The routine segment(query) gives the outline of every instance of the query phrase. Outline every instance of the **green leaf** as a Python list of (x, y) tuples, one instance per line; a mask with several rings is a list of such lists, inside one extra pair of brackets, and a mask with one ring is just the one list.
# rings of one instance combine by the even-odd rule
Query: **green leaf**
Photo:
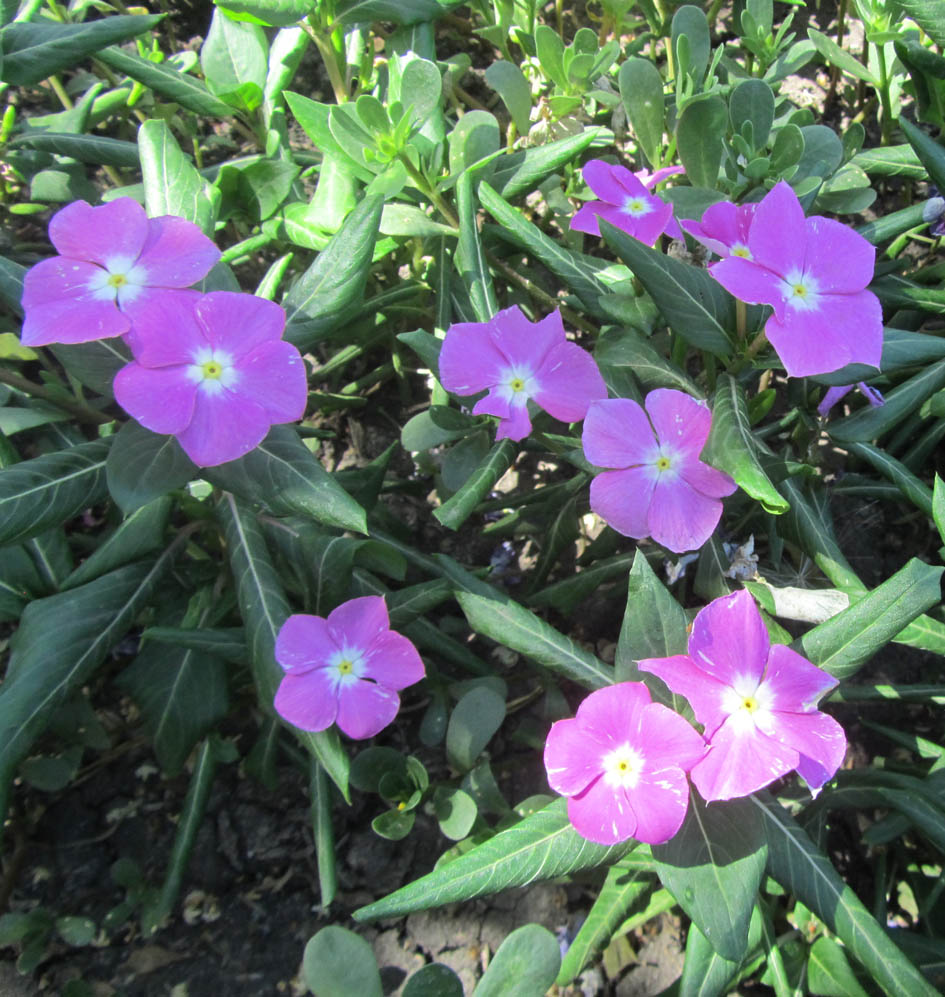
[(474, 991), (473, 997), (533, 997), (543, 997), (555, 981), (561, 962), (560, 946), (555, 936), (546, 928), (537, 924), (527, 924), (517, 929), (507, 936), (498, 949)]
[(456, 530), (467, 520), (474, 510), (514, 461), (518, 450), (517, 445), (507, 438), (495, 443), (485, 458), (457, 492), (438, 508), (434, 510), (434, 516), (447, 528)]
[(937, 992), (924, 978), (874, 919), (850, 887), (846, 885), (828, 860), (787, 812), (767, 792), (747, 798), (763, 816), (768, 842), (768, 873), (822, 920), (870, 974), (875, 982), (891, 997), (937, 997)]
[(926, 32), (935, 44), (941, 47), (945, 45), (945, 5), (939, 0), (898, 0), (898, 6)]
[(118, 676), (117, 684), (134, 699), (141, 710), (157, 759), (168, 776), (178, 775), (195, 745), (227, 712), (229, 704), (227, 685), (227, 666), (221, 659), (189, 649), (154, 643), (144, 648), (132, 664)]
[(897, 176), (907, 179), (926, 179), (926, 170), (909, 144), (863, 149), (852, 158), (851, 163), (862, 169), (868, 174), (876, 174), (884, 176)]
[(726, 328), (734, 328), (733, 300), (705, 270), (691, 266), (650, 248), (601, 219), (600, 228), (605, 241), (641, 282), (673, 330), (691, 345), (725, 357), (731, 353), (731, 344)]
[(107, 397), (111, 397), (114, 378), (118, 371), (132, 359), (130, 352), (122, 339), (116, 338), (73, 345), (56, 344), (49, 347), (54, 355), (70, 374), (86, 386)]
[(399, 25), (411, 25), (431, 21), (453, 9), (457, 4), (457, 0), (340, 0), (335, 4), (336, 22), (348, 25), (361, 22), (389, 21)]
[(809, 952), (807, 964), (807, 982), (810, 993), (824, 997), (868, 997), (866, 991), (860, 986), (847, 961), (843, 950), (834, 939), (822, 935), (816, 939)]
[(945, 542), (945, 481), (937, 474), (935, 474), (933, 491), (932, 512), (933, 519), (944, 544)]
[(19, 136), (9, 143), (12, 147), (23, 146), (60, 156), (70, 157), (85, 163), (137, 168), (139, 164), (138, 149), (135, 143), (98, 135), (72, 134), (45, 131), (34, 134), (29, 133)]
[(607, 847), (587, 841), (574, 830), (568, 821), (565, 800), (559, 799), (447, 864), (388, 896), (355, 912), (354, 917), (358, 921), (397, 916), (544, 880), (551, 879), (612, 862), (629, 852), (637, 843), (630, 841)]
[(836, 67), (849, 75), (866, 82), (875, 87), (879, 87), (879, 82), (871, 71), (851, 54), (844, 50), (835, 42), (827, 36), (813, 28), (809, 27), (807, 34), (814, 46), (827, 63)]
[(169, 518), (172, 501), (168, 498), (159, 498), (133, 512), (106, 538), (80, 566), (61, 582), (60, 588), (64, 590), (84, 584), (108, 572), (140, 558), (162, 546), (165, 541), (164, 534)]
[(530, 127), (530, 115), (532, 104), (531, 89), (521, 69), (514, 63), (498, 59), (485, 70), (485, 82), (501, 96), (520, 135), (527, 135)]
[(159, 119), (150, 119), (141, 125), (138, 132), (138, 141), (146, 207), (149, 216), (176, 215), (195, 223), (209, 236), (213, 236), (216, 207), (205, 181), (181, 151), (167, 124)]
[(268, 26), (287, 27), (296, 23), (317, 9), (316, 0), (214, 0), (215, 4), (225, 10), (236, 20), (246, 20)]
[(141, 633), (142, 641), (173, 645), (198, 652), (203, 655), (214, 656), (241, 665), (249, 660), (243, 628), (204, 628), (148, 627)]
[(440, 786), (434, 795), (434, 813), (437, 818), (441, 832), (452, 840), (461, 840), (469, 834), (478, 814), (478, 809), (475, 802), (470, 795), (461, 789), (454, 789)]
[(563, 247), (558, 240), (551, 239), (525, 218), (521, 212), (511, 206), (484, 181), (479, 185), (479, 198), (482, 205), (502, 227), (500, 235), (525, 249), (546, 266), (572, 291), (580, 298), (587, 312), (598, 317), (604, 317), (597, 300), (607, 290), (596, 277), (596, 269), (585, 263), (578, 255)]
[(628, 867), (619, 862), (609, 869), (604, 883), (578, 933), (565, 953), (557, 979), (558, 986), (564, 986), (574, 980), (588, 964), (603, 951), (636, 902), (652, 885), (651, 877), (641, 869)]
[(409, 419), (401, 431), (401, 445), (407, 450), (413, 452), (423, 451), (467, 436), (477, 425), (476, 420), (464, 412), (441, 405), (434, 405)]
[(96, 669), (134, 623), (179, 548), (175, 545), (155, 561), (130, 564), (83, 586), (31, 603), (24, 611), (11, 644), (12, 653), (0, 697), (0, 783), (6, 783), (49, 722), (52, 714), (71, 692), (89, 680)]
[(450, 716), (446, 737), (447, 755), (452, 765), (463, 771), (467, 771), (473, 767), (482, 751), (502, 724), (506, 711), (504, 698), (488, 687), (480, 685), (472, 688), (462, 696)]
[(676, 51), (680, 37), (685, 37), (688, 43), (689, 57), (687, 72), (700, 89), (708, 65), (711, 48), (710, 32), (706, 16), (699, 7), (688, 4), (678, 8), (673, 16), (671, 28), (672, 48)]
[(304, 951), (302, 969), (302, 977), (310, 991), (320, 997), (351, 997), (356, 994), (360, 997), (382, 997), (382, 986), (375, 956), (369, 943), (348, 929), (335, 925), (330, 925), (323, 928), (308, 941)]
[(15, 23), (3, 28), (0, 37), (3, 53), (1, 79), (6, 83), (16, 86), (32, 86), (63, 70), (74, 67), (88, 57), (96, 54), (106, 46), (125, 41), (154, 27), (163, 19), (164, 14), (154, 15), (119, 15), (78, 24), (59, 24), (45, 20)]
[(837, 615), (813, 628), (794, 642), (795, 650), (838, 679), (848, 679), (881, 648), (894, 638), (926, 610), (941, 601), (941, 579), (944, 569), (913, 558), (901, 569), (874, 590)]
[(491, 182), (496, 191), (507, 200), (535, 190), (543, 181), (584, 152), (604, 133), (604, 128), (586, 127), (582, 132), (538, 146), (531, 146), (524, 150), (502, 156), (497, 160)]
[(679, 982), (679, 997), (724, 997), (728, 992), (738, 970), (738, 962), (729, 960), (718, 954), (696, 925), (692, 924), (688, 932), (682, 978)]
[[(279, 630), (291, 611), (258, 524), (249, 509), (232, 495), (225, 495), (219, 509), (227, 540), (227, 551), (237, 587), (238, 602), (245, 625), (250, 658), (260, 706), (270, 716), (274, 715), (273, 700), (283, 673), (274, 656), (274, 649)], [(334, 728), (316, 733), (304, 732), (290, 727), (303, 745), (315, 756), (338, 787), (346, 801), (350, 802), (348, 779), (350, 763)]]
[(846, 445), (846, 449), (853, 455), (863, 458), (893, 483), (906, 498), (914, 504), (927, 516), (932, 517), (932, 492), (924, 483), (903, 464), (879, 448), (863, 443), (851, 443)]
[[(255, 110), (262, 101), (262, 93), (266, 80), (268, 56), (268, 41), (260, 25), (242, 21), (235, 21), (217, 8), (213, 12), (210, 28), (200, 52), (200, 62), (210, 91), (225, 101), (250, 111)], [(253, 97), (249, 102), (239, 99), (240, 94), (252, 93)]]
[(652, 848), (653, 858), (660, 880), (698, 927), (718, 954), (737, 963), (747, 955), (749, 924), (766, 863), (767, 847), (763, 822), (751, 804), (742, 799), (706, 804), (693, 792), (683, 827), (670, 841)]
[(350, 497), (300, 439), (296, 430), (290, 426), (279, 425), (273, 427), (262, 443), (244, 457), (213, 468), (205, 468), (202, 475), (217, 486), (234, 492), (247, 500), (265, 505), (278, 514), (297, 513), (328, 525), (367, 534), (365, 510)]
[(752, 126), (753, 146), (754, 150), (763, 150), (766, 146), (774, 119), (775, 107), (774, 95), (769, 85), (760, 79), (745, 79), (733, 89), (729, 99), (729, 114), (734, 131), (741, 135), (742, 126), (747, 122)]
[(712, 419), (710, 433), (700, 457), (711, 465), (728, 473), (744, 491), (761, 503), (765, 511), (778, 515), (788, 511), (789, 504), (774, 487), (758, 460), (756, 442), (752, 432), (744, 390), (733, 377), (724, 374), (719, 377), (712, 405)]
[(464, 993), (462, 984), (459, 978), (452, 969), (441, 963), (430, 963), (411, 975), (402, 990), (402, 997), (463, 997)]
[(528, 657), (589, 689), (597, 689), (614, 683), (614, 674), (612, 669), (536, 615), (510, 599), (504, 601), (458, 590), (456, 597), (473, 630)]
[(477, 207), (472, 178), (468, 170), (459, 175), (456, 187), (456, 199), (460, 228), (457, 249), (453, 260), (466, 288), (477, 322), (488, 322), (499, 310), (490, 272), (481, 240), (476, 217)]
[(35, 458), (0, 470), (0, 546), (36, 536), (74, 516), (105, 498), (107, 494), (105, 469), (110, 440), (99, 440)]
[(728, 108), (720, 96), (712, 95), (707, 98), (694, 101), (686, 105), (676, 124), (676, 138), (679, 157), (693, 186), (712, 189), (717, 187), (722, 158), (723, 142), (728, 125)]
[(898, 120), (899, 126), (925, 168), (932, 183), (941, 190), (945, 190), (945, 149), (941, 144), (930, 137), (920, 128), (901, 115)]
[(96, 57), (112, 69), (151, 89), (154, 93), (202, 116), (222, 118), (232, 115), (233, 109), (211, 94), (203, 83), (189, 74), (176, 69), (172, 64), (151, 62), (114, 45), (97, 52)]
[(656, 576), (643, 553), (637, 549), (630, 572), (626, 606), (617, 646), (615, 664), (616, 681), (643, 681), (636, 664), (638, 660), (685, 654), (688, 647), (687, 620), (686, 613)]
[(618, 328), (612, 327), (605, 330), (598, 339), (594, 356), (599, 365), (628, 368), (644, 386), (651, 389), (662, 387), (680, 390), (698, 399), (702, 397), (702, 391), (688, 375), (665, 359), (655, 347), (643, 336), (631, 328)]
[(288, 315), (284, 338), (304, 351), (344, 326), (361, 304), (372, 259), (383, 207), (383, 196), (367, 196), (348, 216), (339, 230), (305, 273), (296, 281), (282, 302)]
[(200, 471), (185, 453), (174, 437), (155, 434), (133, 421), (129, 421), (116, 433), (106, 464), (107, 481), (109, 493), (126, 515), (200, 476)]
[(618, 77), (620, 95), (635, 138), (651, 167), (656, 168), (662, 165), (661, 156), (665, 119), (663, 80), (658, 70), (651, 60), (633, 56), (621, 65)]

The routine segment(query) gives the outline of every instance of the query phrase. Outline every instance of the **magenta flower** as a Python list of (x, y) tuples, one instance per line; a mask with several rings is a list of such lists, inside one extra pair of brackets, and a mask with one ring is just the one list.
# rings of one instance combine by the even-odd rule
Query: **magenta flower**
[(172, 215), (148, 219), (142, 206), (124, 196), (96, 208), (83, 201), (72, 202), (54, 215), (49, 224), (49, 238), (60, 255), (37, 263), (25, 276), (22, 302), (25, 314), (21, 342), (32, 347), (55, 343), (75, 344), (127, 334), (135, 317), (160, 300), (172, 298), (204, 277), (220, 258), (220, 252), (195, 224)]
[(706, 801), (731, 799), (748, 795), (795, 769), (815, 791), (836, 773), (846, 751), (846, 737), (837, 721), (817, 709), (818, 700), (837, 685), (838, 681), (783, 644), (771, 644), (763, 620), (750, 594), (743, 590), (715, 600), (698, 613), (693, 624), (688, 654), (639, 661), (639, 667), (660, 677), (673, 692), (684, 696), (689, 702), (709, 744), (708, 754), (690, 769), (692, 781)]
[(188, 291), (154, 301), (149, 309), (138, 314), (128, 340), (135, 359), (119, 371), (112, 384), (116, 400), (137, 422), (156, 433), (175, 435), (188, 456), (199, 466), (214, 466), (242, 456), (260, 444), (272, 425), (301, 420), (307, 399), (307, 377), (298, 348), (281, 340), (286, 316), (281, 306), (251, 295), (217, 291), (206, 295)]
[[(570, 229), (600, 236), (599, 219), (603, 219), (651, 247), (673, 221), (672, 206), (650, 192), (641, 180), (626, 168), (593, 159), (583, 167), (583, 178), (599, 200), (585, 203), (571, 219)], [(647, 180), (653, 185), (667, 173), (662, 170), (663, 176), (645, 174)]]
[(440, 381), (445, 389), (459, 395), (470, 395), (488, 389), (489, 393), (475, 404), (473, 413), (499, 416), (497, 439), (521, 440), (532, 430), (526, 402), (531, 399), (555, 418), (567, 423), (583, 419), (591, 402), (607, 395), (606, 387), (595, 362), (589, 353), (567, 340), (560, 313), (556, 310), (537, 323), (531, 323), (516, 305), (497, 313), (488, 323), (454, 323), (447, 331), (439, 357)]
[(730, 477), (698, 459), (711, 429), (711, 413), (706, 405), (675, 389), (656, 389), (647, 395), (644, 408), (628, 398), (592, 402), (584, 424), (582, 442), (586, 460), (599, 467), (614, 468), (595, 475), (590, 488), (590, 508), (621, 534), (636, 538), (650, 537), (675, 553), (701, 548), (717, 526), (722, 512), (721, 498), (735, 492), (736, 485)]
[(756, 207), (748, 235), (749, 258), (732, 255), (710, 266), (710, 272), (725, 288), (742, 301), (773, 306), (774, 312), (764, 327), (789, 376), (803, 376), (831, 372), (855, 361), (879, 367), (883, 338), (882, 312), (878, 297), (865, 289), (874, 275), (875, 249), (864, 237), (838, 222), (818, 215), (806, 219), (795, 192), (781, 180)]
[(683, 229), (713, 252), (723, 258), (734, 256), (752, 260), (752, 255), (748, 243), (749, 230), (754, 216), (756, 205), (752, 203), (743, 205), (737, 205), (731, 202), (724, 201), (712, 205), (704, 213), (700, 222), (685, 220), (680, 222)]
[(425, 674), (424, 665), (414, 645), (407, 638), (390, 629), (386, 605), (383, 597), (369, 596), (349, 600), (332, 611), (327, 618), (300, 614), (290, 616), (279, 631), (275, 646), (275, 658), (286, 672), (276, 693), (273, 707), (286, 721), (305, 731), (322, 731), (334, 723), (352, 739), (369, 739), (393, 721), (400, 706), (398, 691), (421, 680)]
[[(853, 389), (854, 385), (846, 385), (829, 387), (817, 409), (818, 413), (821, 417), (826, 417), (830, 409), (848, 393)], [(885, 404), (885, 399), (879, 391), (864, 382), (858, 382), (855, 386), (866, 399), (871, 407), (879, 407)]]
[(554, 722), (546, 741), (544, 760), (550, 786), (568, 799), (568, 816), (577, 832), (590, 841), (610, 845), (632, 837), (650, 844), (664, 843), (677, 833), (686, 815), (689, 792), (685, 773), (705, 754), (705, 742), (686, 721), (667, 707), (652, 702), (645, 684), (628, 682), (606, 687), (591, 693), (580, 705), (574, 718)]

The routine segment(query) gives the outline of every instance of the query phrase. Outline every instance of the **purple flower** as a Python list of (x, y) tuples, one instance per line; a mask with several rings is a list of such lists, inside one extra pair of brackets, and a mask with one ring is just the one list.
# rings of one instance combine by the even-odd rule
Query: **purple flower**
[(590, 489), (590, 508), (621, 534), (636, 538), (650, 537), (675, 553), (700, 548), (717, 526), (722, 512), (721, 498), (735, 492), (736, 485), (730, 477), (698, 459), (711, 429), (711, 413), (706, 405), (675, 389), (656, 389), (647, 395), (644, 408), (628, 398), (592, 402), (585, 419), (582, 441), (586, 460), (599, 467), (614, 468), (594, 476)]
[[(640, 179), (626, 168), (593, 159), (583, 167), (583, 178), (599, 200), (585, 203), (571, 219), (570, 229), (600, 236), (599, 219), (603, 219), (651, 247), (673, 221), (672, 206), (651, 193)], [(659, 174), (645, 175), (650, 184), (656, 184)]]
[(383, 597), (369, 596), (349, 600), (332, 611), (327, 618), (298, 614), (290, 616), (280, 629), (275, 646), (275, 658), (286, 672), (275, 695), (274, 708), (288, 722), (305, 731), (322, 731), (334, 723), (351, 738), (362, 739), (372, 737), (393, 721), (400, 706), (398, 691), (421, 680), (425, 674), (424, 665), (414, 645), (405, 637), (390, 629), (386, 605)]
[(135, 318), (134, 328), (128, 339), (135, 359), (119, 371), (112, 385), (117, 402), (143, 426), (157, 433), (174, 435), (190, 458), (199, 466), (214, 466), (241, 457), (260, 443), (273, 424), (297, 421), (303, 416), (307, 397), (307, 377), (298, 348), (281, 340), (286, 315), (280, 306), (252, 295), (221, 291), (203, 295), (193, 291), (181, 291), (171, 298), (159, 298)]
[(639, 661), (639, 667), (660, 677), (672, 691), (687, 698), (709, 744), (709, 753), (690, 770), (693, 783), (706, 801), (732, 799), (750, 794), (795, 769), (813, 790), (817, 790), (836, 773), (846, 751), (846, 736), (837, 721), (817, 709), (818, 700), (837, 685), (838, 681), (786, 646), (770, 643), (766, 628), (752, 597), (744, 590), (713, 601), (694, 618), (688, 654)]
[(680, 223), (683, 229), (713, 252), (723, 258), (734, 256), (751, 260), (752, 256), (748, 243), (748, 237), (756, 206), (755, 204), (737, 205), (731, 202), (724, 201), (712, 205), (704, 213), (700, 222), (685, 219)]
[(580, 705), (574, 718), (554, 722), (547, 739), (543, 758), (550, 786), (568, 799), (568, 816), (577, 832), (590, 841), (610, 845), (632, 837), (650, 844), (664, 843), (677, 833), (686, 815), (689, 792), (685, 773), (706, 753), (704, 739), (675, 712), (652, 701), (645, 684), (628, 682), (606, 687), (590, 694)]
[[(820, 417), (826, 417), (830, 409), (848, 393), (854, 388), (854, 384), (830, 387), (827, 391), (817, 410)], [(885, 404), (885, 400), (880, 392), (864, 382), (857, 382), (856, 387), (872, 407), (879, 407)]]
[(195, 224), (173, 215), (149, 219), (138, 202), (124, 196), (96, 208), (83, 201), (73, 202), (55, 214), (49, 223), (49, 238), (60, 255), (38, 263), (26, 273), (22, 302), (25, 314), (21, 341), (30, 347), (55, 343), (75, 344), (127, 334), (134, 319), (157, 302), (178, 296), (182, 290), (201, 280), (221, 257), (218, 249)]
[(556, 310), (537, 323), (531, 323), (516, 305), (499, 312), (487, 323), (455, 323), (447, 331), (439, 357), (440, 380), (446, 390), (459, 395), (470, 395), (488, 389), (490, 393), (475, 404), (473, 413), (499, 416), (497, 439), (521, 440), (532, 430), (526, 402), (531, 399), (555, 418), (568, 423), (583, 419), (591, 402), (607, 395), (606, 387), (595, 362), (589, 353), (567, 340), (560, 313)]
[(774, 310), (764, 330), (790, 376), (803, 376), (831, 372), (855, 361), (879, 367), (883, 340), (882, 311), (878, 298), (866, 289), (874, 272), (875, 250), (864, 237), (838, 222), (818, 215), (806, 219), (795, 192), (781, 180), (756, 207), (747, 238), (751, 259), (732, 255), (710, 266), (711, 274), (735, 296), (746, 302), (771, 305)]

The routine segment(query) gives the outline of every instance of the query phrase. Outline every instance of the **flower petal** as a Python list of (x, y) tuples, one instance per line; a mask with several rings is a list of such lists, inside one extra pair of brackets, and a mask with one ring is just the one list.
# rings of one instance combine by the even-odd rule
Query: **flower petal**
[(501, 419), (496, 432), (496, 441), (507, 438), (517, 442), (528, 436), (532, 429), (532, 425), (526, 404), (511, 404), (509, 408), (509, 416)]
[(693, 623), (688, 652), (696, 664), (719, 682), (730, 687), (738, 679), (749, 676), (757, 682), (762, 679), (769, 652), (770, 642), (766, 628), (754, 600), (747, 591), (741, 590), (730, 595), (713, 600), (697, 614)]
[(280, 628), (275, 644), (274, 655), (276, 660), (284, 670), (299, 674), (327, 665), (331, 655), (340, 649), (334, 644), (328, 631), (327, 622), (323, 617), (306, 614), (292, 614)]
[(769, 736), (790, 748), (795, 749), (804, 760), (804, 778), (812, 788), (819, 788), (836, 773), (844, 758), (847, 746), (847, 740), (842, 727), (831, 717), (819, 711), (806, 714), (773, 712), (774, 724)]
[(550, 350), (535, 376), (539, 386), (533, 395), (534, 401), (555, 418), (568, 423), (584, 419), (592, 401), (606, 399), (607, 389), (596, 363), (589, 353), (574, 343), (561, 342)]
[(364, 654), (364, 676), (389, 689), (399, 690), (414, 684), (425, 677), (425, 670), (423, 662), (416, 648), (409, 639), (394, 631), (389, 631), (374, 640)]
[(385, 634), (390, 632), (389, 618), (385, 600), (380, 596), (365, 596), (346, 601), (333, 610), (327, 618), (328, 631), (339, 648), (346, 648), (363, 653)]
[(146, 284), (168, 288), (186, 288), (203, 279), (222, 255), (212, 241), (193, 223), (177, 216), (168, 215), (149, 219), (147, 237), (137, 262), (147, 273)]
[(786, 182), (780, 180), (756, 207), (748, 240), (753, 259), (762, 266), (781, 276), (786, 275), (791, 269), (802, 269), (807, 243), (807, 232), (804, 213), (797, 196)]
[(169, 367), (157, 369), (146, 368), (133, 361), (118, 371), (113, 382), (113, 393), (118, 404), (144, 427), (156, 433), (165, 434), (179, 434), (192, 423), (197, 389), (182, 367)]
[(400, 706), (400, 700), (397, 692), (371, 682), (361, 680), (340, 686), (336, 721), (339, 728), (351, 738), (360, 740), (374, 736), (390, 724), (395, 718)]
[(637, 827), (637, 819), (625, 790), (611, 788), (602, 777), (589, 785), (583, 792), (568, 799), (568, 817), (575, 829), (586, 839), (600, 844), (611, 845), (633, 837)]
[(637, 464), (654, 463), (658, 457), (656, 441), (650, 422), (643, 408), (637, 403), (629, 399), (603, 399), (590, 403), (585, 419), (582, 434), (582, 445), (586, 459), (595, 466), (607, 468), (626, 468)]
[(864, 290), (873, 278), (876, 253), (875, 247), (853, 229), (835, 220), (819, 216), (806, 219), (807, 247), (804, 269), (815, 277), (821, 292), (848, 294)]
[(136, 301), (125, 310), (132, 321), (132, 328), (124, 338), (138, 363), (152, 368), (193, 363), (197, 352), (210, 346), (202, 328), (197, 319), (195, 309), (202, 296), (197, 291), (179, 290), (158, 290), (141, 296), (143, 302)]
[(711, 498), (720, 498), (733, 494), (737, 487), (733, 479), (727, 474), (697, 459), (680, 462), (679, 473), (683, 480), (698, 492)]
[(623, 535), (639, 539), (649, 536), (649, 512), (656, 483), (656, 473), (651, 467), (636, 467), (627, 469), (602, 472), (594, 477), (590, 486), (590, 508), (614, 529)]
[(41, 346), (53, 343), (76, 344), (114, 337), (124, 334), (129, 328), (129, 319), (117, 307), (114, 301), (93, 300), (87, 297), (78, 297), (34, 306), (26, 311), (20, 339), (25, 346)]
[(713, 533), (721, 517), (722, 505), (719, 499), (707, 496), (691, 487), (683, 477), (660, 474), (656, 482), (648, 514), (648, 533), (654, 540), (673, 552), (678, 553), (700, 549)]
[(703, 738), (690, 724), (674, 711), (658, 703), (651, 703), (643, 708), (639, 731), (640, 744), (645, 756), (645, 772), (654, 772), (672, 767), (688, 772), (706, 753), (706, 745)]
[(599, 218), (599, 209), (601, 202), (593, 201), (583, 204), (572, 217), (569, 224), (570, 230), (600, 237)]
[(475, 394), (497, 384), (507, 364), (506, 358), (496, 346), (487, 323), (456, 323), (449, 327), (441, 348), (438, 362), (440, 382), (447, 391), (460, 395)]
[(638, 667), (659, 677), (673, 693), (685, 697), (692, 708), (698, 722), (704, 725), (706, 737), (710, 737), (730, 715), (723, 705), (730, 687), (706, 671), (702, 664), (688, 655), (675, 655), (663, 658), (645, 659), (638, 661)]
[(507, 361), (506, 365), (535, 374), (543, 364), (550, 351), (555, 347), (566, 342), (566, 336), (561, 315), (557, 309), (536, 323), (531, 323), (517, 305), (497, 313), (488, 323), (493, 342)]
[(335, 721), (338, 705), (335, 683), (327, 669), (316, 668), (303, 674), (288, 673), (284, 675), (275, 695), (274, 709), (287, 721), (302, 730), (311, 731), (325, 730)]
[(614, 205), (622, 206), (629, 197), (650, 196), (646, 187), (632, 172), (624, 167), (601, 160), (590, 160), (582, 169), (582, 177), (597, 198)]
[[(672, 206), (652, 195), (646, 193), (640, 198), (650, 209), (643, 215), (631, 215), (621, 206), (612, 205), (604, 202), (594, 202), (584, 207), (591, 207), (597, 216), (647, 245), (652, 246), (666, 227), (672, 216)], [(571, 227), (574, 228), (573, 219)]]
[(549, 732), (544, 749), (544, 763), (550, 788), (563, 796), (572, 796), (581, 792), (603, 772), (602, 759), (606, 750), (598, 739), (589, 735), (586, 727), (573, 717), (554, 722)]
[(583, 728), (592, 732), (594, 737), (602, 743), (616, 747), (629, 742), (634, 747), (644, 751), (646, 746), (640, 743), (639, 729), (645, 707), (651, 704), (651, 695), (642, 682), (622, 682), (594, 691), (584, 699), (577, 711), (576, 718)]
[(285, 311), (278, 304), (256, 296), (235, 292), (219, 291), (203, 295), (196, 305), (196, 315), (211, 346), (225, 349), (234, 357), (245, 355), (264, 343), (281, 339), (286, 319)]
[(215, 466), (241, 457), (256, 447), (265, 437), (271, 424), (263, 409), (255, 403), (242, 398), (226, 389), (214, 395), (198, 388), (191, 424), (182, 432), (177, 434), (178, 441), (193, 462), (202, 467)]
[(819, 700), (838, 685), (838, 680), (785, 645), (773, 644), (770, 648), (764, 682), (769, 685), (773, 698), (769, 709), (794, 713), (810, 713), (816, 710)]
[(241, 396), (257, 403), (265, 412), (273, 424), (299, 421), (303, 417), (307, 401), (307, 378), (304, 361), (298, 349), (291, 344), (280, 340), (262, 343), (249, 353), (238, 358), (233, 367), (240, 373), (237, 389)]
[(131, 198), (121, 197), (95, 208), (84, 201), (72, 202), (54, 215), (50, 221), (48, 232), (50, 240), (60, 255), (76, 259), (91, 261), (103, 267), (118, 259), (129, 266), (137, 259), (146, 240), (148, 231), (148, 221), (144, 208)]
[(782, 315), (786, 306), (782, 280), (777, 274), (756, 262), (738, 256), (730, 256), (708, 267), (710, 273), (727, 290), (737, 298), (748, 303), (772, 305), (777, 315)]
[(711, 251), (724, 258), (730, 255), (732, 245), (739, 240), (737, 207), (733, 202), (723, 201), (712, 205), (704, 212), (700, 221), (684, 220), (680, 222), (682, 228)]
[(689, 801), (689, 786), (684, 772), (676, 765), (653, 771), (644, 771), (637, 785), (627, 794), (637, 821), (634, 837), (639, 841), (650, 844), (662, 844), (676, 835), (685, 818)]
[(706, 404), (679, 390), (662, 388), (649, 392), (643, 402), (660, 445), (673, 451), (697, 457), (704, 447), (711, 428), (711, 412)]

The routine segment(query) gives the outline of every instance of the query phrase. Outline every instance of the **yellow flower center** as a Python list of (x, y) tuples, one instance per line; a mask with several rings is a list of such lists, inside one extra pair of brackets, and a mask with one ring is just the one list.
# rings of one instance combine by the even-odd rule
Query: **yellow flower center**
[(351, 674), (353, 670), (353, 663), (348, 659), (344, 658), (338, 662), (337, 667), (340, 674), (345, 675)]
[(753, 696), (745, 696), (742, 702), (742, 707), (750, 713), (752, 713), (759, 709), (759, 704)]
[(808, 294), (808, 288), (803, 284), (798, 282), (793, 285), (793, 291), (796, 296), (803, 298)]
[(615, 788), (620, 787), (627, 789), (633, 789), (639, 781), (643, 770), (644, 762), (642, 755), (628, 744), (623, 744), (603, 757), (602, 764), (605, 782), (610, 786)]
[(117, 289), (127, 284), (128, 283), (127, 278), (124, 274), (118, 273), (114, 273), (109, 276), (107, 280), (107, 285)]
[(212, 379), (216, 380), (221, 378), (223, 373), (223, 367), (218, 361), (212, 360), (207, 360), (201, 366), (201, 370), (205, 379)]
[(671, 462), (666, 456), (662, 456), (658, 458), (656, 464), (657, 468), (661, 471), (665, 471), (671, 468)]
[(731, 254), (732, 256), (749, 259), (751, 258), (751, 253), (747, 246), (740, 245), (732, 246)]
[(520, 392), (525, 388), (524, 382), (521, 378), (515, 377), (509, 383), (509, 387), (515, 392)]

